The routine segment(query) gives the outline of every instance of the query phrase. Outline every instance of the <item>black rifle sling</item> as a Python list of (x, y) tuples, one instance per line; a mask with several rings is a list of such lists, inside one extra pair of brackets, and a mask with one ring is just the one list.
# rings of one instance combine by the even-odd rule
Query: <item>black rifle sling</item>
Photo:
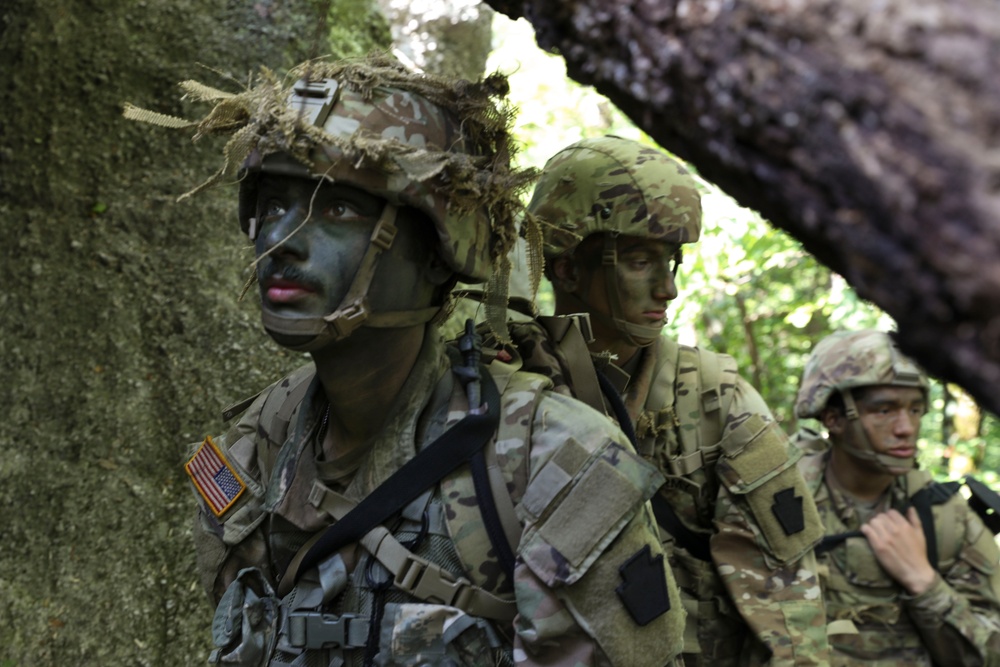
[(620, 428), (634, 447), (638, 448), (637, 439), (632, 421), (627, 412), (627, 409), (622, 400), (618, 392), (607, 377), (595, 366), (594, 368), (601, 390), (613, 411)]
[(469, 414), (406, 463), (340, 520), (328, 527), (303, 558), (295, 576), (297, 581), (301, 575), (344, 546), (358, 541), (373, 528), (381, 524), (426, 490), (466, 462), (488, 442), (497, 430), (500, 416), (500, 394), (489, 372), (484, 369), (482, 373), (482, 389), (486, 412), (479, 414)]
[(863, 537), (863, 533), (859, 530), (824, 536), (818, 545), (814, 549), (815, 554), (818, 556), (832, 549), (847, 539), (855, 537)]
[(470, 463), (479, 509), (484, 521), (484, 525), (491, 544), (502, 568), (507, 574), (511, 582), (513, 581), (515, 562), (515, 556), (502, 525), (493, 494), (493, 490), (490, 484), (485, 454), (481, 448), (472, 455)]
[(695, 532), (686, 526), (677, 515), (670, 503), (658, 491), (650, 500), (654, 514), (658, 524), (674, 537), (677, 545), (685, 549), (694, 557), (706, 562), (711, 562), (710, 541), (710, 535)]
[[(945, 503), (958, 491), (960, 484), (956, 482), (932, 483), (913, 494), (909, 502), (916, 510), (922, 526), (925, 536), (928, 561), (934, 569), (938, 568), (939, 558), (932, 506)], [(816, 555), (820, 555), (830, 550), (848, 538), (857, 537), (863, 537), (863, 533), (859, 530), (825, 536), (815, 548)]]
[(969, 506), (977, 513), (984, 523), (995, 535), (1000, 533), (1000, 495), (972, 476), (965, 476), (965, 482), (971, 493), (969, 500)]

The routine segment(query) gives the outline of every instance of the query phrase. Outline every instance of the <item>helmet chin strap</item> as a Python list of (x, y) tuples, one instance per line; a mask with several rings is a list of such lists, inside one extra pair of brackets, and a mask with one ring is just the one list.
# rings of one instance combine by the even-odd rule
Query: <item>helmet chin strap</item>
[[(437, 306), (420, 309), (376, 313), (371, 311), (367, 297), (381, 254), (390, 249), (397, 233), (395, 224), (398, 208), (387, 202), (375, 226), (368, 246), (349, 289), (336, 310), (325, 316), (300, 317), (275, 314), (262, 307), (261, 318), (265, 329), (282, 346), (295, 351), (312, 352), (330, 343), (346, 339), (361, 325), (376, 328), (400, 328), (429, 322), (441, 308)], [(290, 342), (274, 335), (284, 337), (294, 337), (302, 341)]]
[(872, 462), (886, 473), (897, 474), (890, 469), (901, 469), (910, 470), (916, 468), (916, 456), (903, 458), (882, 454), (876, 452), (861, 423), (856, 404), (850, 391), (840, 391), (844, 403), (846, 416), (848, 420), (848, 427), (851, 431), (855, 442), (863, 443), (863, 449), (842, 442), (839, 446), (852, 455), (860, 459)]

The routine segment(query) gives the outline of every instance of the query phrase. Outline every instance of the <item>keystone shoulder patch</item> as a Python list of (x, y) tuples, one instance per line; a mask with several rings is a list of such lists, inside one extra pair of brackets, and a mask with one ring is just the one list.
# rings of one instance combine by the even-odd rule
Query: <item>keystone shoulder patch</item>
[(780, 524), (785, 533), (789, 536), (803, 531), (805, 527), (803, 504), (803, 497), (795, 495), (795, 487), (789, 487), (775, 493), (773, 497), (774, 501), (771, 508), (774, 515)]
[(652, 557), (649, 545), (645, 545), (618, 568), (623, 581), (615, 590), (630, 615), (639, 626), (645, 626), (670, 609), (671, 603), (669, 598), (662, 554)]
[(216, 517), (221, 517), (236, 501), (246, 489), (245, 483), (228, 464), (211, 438), (207, 436), (195, 454), (185, 465), (185, 469), (191, 479), (194, 486)]

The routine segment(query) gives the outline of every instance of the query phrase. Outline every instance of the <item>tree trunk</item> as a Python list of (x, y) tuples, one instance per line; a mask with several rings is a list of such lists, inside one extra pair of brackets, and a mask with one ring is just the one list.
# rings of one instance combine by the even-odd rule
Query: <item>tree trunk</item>
[(902, 347), (935, 375), (959, 383), (994, 413), (1000, 414), (1000, 148), (1000, 20), (995, 0), (888, 0), (874, 4), (864, 0), (745, 0), (739, 3), (680, 0), (598, 0), (558, 1), (486, 0), (495, 9), (516, 18), (524, 14), (535, 27), (539, 47), (561, 51), (573, 79), (596, 86), (666, 149), (691, 162), (705, 177), (797, 238), (823, 263), (845, 276), (859, 295), (879, 305), (898, 322)]
[[(0, 87), (5, 93), (0, 122), (0, 228), (4, 239), (0, 269), (0, 403), (4, 411), (0, 444), (0, 665), (179, 665), (203, 663), (209, 648), (211, 611), (197, 583), (189, 526), (195, 506), (182, 468), (190, 443), (225, 428), (218, 415), (223, 406), (259, 389), (301, 359), (278, 351), (260, 330), (255, 298), (236, 303), (251, 256), (236, 224), (233, 187), (176, 205), (176, 197), (202, 181), (221, 164), (221, 143), (207, 140), (193, 147), (188, 136), (121, 119), (123, 101), (181, 116), (192, 116), (178, 101), (177, 82), (190, 77), (234, 90), (263, 63), (280, 72), (295, 61), (327, 52), (361, 53), (388, 31), (352, 1), (348, 17), (331, 16), (330, 24), (345, 28), (359, 15), (363, 23), (346, 32), (355, 43), (328, 43), (325, 16), (338, 8), (320, 0), (209, 3), (186, 0), (140, 3), (123, 0), (7, 0), (0, 18)], [(198, 64), (232, 75), (230, 81)]]

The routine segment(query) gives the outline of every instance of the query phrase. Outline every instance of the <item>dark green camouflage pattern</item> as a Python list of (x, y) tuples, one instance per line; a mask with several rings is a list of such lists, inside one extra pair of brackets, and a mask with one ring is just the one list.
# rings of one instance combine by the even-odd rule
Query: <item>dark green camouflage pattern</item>
[(581, 140), (561, 150), (548, 161), (536, 186), (528, 210), (542, 222), (545, 236), (545, 257), (557, 256), (574, 248), (587, 236), (601, 231), (650, 238), (678, 244), (696, 242), (700, 234), (702, 212), (699, 193), (693, 176), (680, 162), (657, 149), (614, 136)]
[(917, 387), (926, 393), (928, 386), (927, 376), (914, 362), (902, 355), (893, 339), (887, 333), (875, 330), (839, 331), (826, 337), (815, 346), (805, 368), (796, 401), (796, 415), (801, 418), (818, 417), (834, 392), (875, 385), (891, 385)]

